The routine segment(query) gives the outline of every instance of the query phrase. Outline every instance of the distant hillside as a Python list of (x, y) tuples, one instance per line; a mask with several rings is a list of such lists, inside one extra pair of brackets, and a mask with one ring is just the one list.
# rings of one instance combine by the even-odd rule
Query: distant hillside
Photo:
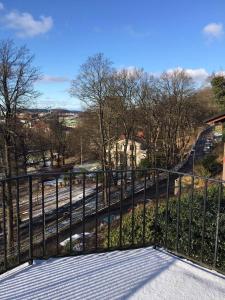
[(50, 112), (67, 113), (81, 113), (81, 111), (75, 110), (64, 109), (58, 108), (54, 109), (34, 108), (31, 108), (27, 109), (22, 109), (20, 112), (38, 113), (46, 113)]

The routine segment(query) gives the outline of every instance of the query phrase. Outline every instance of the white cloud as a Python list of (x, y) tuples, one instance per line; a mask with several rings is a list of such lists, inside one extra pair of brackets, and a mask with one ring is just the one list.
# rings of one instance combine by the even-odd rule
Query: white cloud
[(67, 77), (59, 76), (53, 76), (45, 75), (37, 82), (42, 83), (61, 83), (68, 82), (71, 80)]
[(201, 68), (197, 69), (185, 69), (186, 73), (192, 78), (193, 78), (193, 80), (199, 81), (203, 81), (207, 79), (209, 75), (209, 74), (204, 68)]
[(16, 35), (20, 37), (33, 37), (48, 32), (53, 26), (53, 21), (52, 17), (48, 17), (42, 16), (41, 15), (39, 19), (34, 19), (34, 17), (30, 14), (25, 12), (23, 13), (17, 11), (13, 11), (8, 13), (3, 17), (3, 22), (6, 27), (12, 29), (16, 31)]
[(2, 2), (0, 2), (0, 10), (4, 10), (4, 6)]
[(208, 24), (203, 28), (203, 32), (207, 38), (211, 40), (213, 39), (217, 39), (221, 38), (224, 34), (224, 30), (223, 25), (222, 23), (210, 23)]
[[(210, 75), (210, 74), (207, 70), (203, 68), (199, 68), (195, 69), (189, 68), (186, 69), (179, 66), (175, 68), (172, 68), (168, 69), (164, 72), (170, 74), (176, 71), (180, 72), (182, 71), (186, 72), (187, 75), (191, 77), (194, 81), (202, 83), (207, 80)], [(124, 69), (128, 71), (128, 75), (129, 74), (133, 75), (136, 71), (138, 69), (134, 66), (130, 66), (126, 67), (122, 66), (119, 69), (118, 67), (118, 72), (120, 72)], [(159, 72), (149, 72), (149, 76), (150, 75), (157, 77), (160, 77), (162, 73), (162, 72), (157, 71)], [(214, 74), (225, 74), (225, 71), (219, 71), (221, 72), (217, 72)]]
[(225, 71), (221, 70), (219, 71), (217, 71), (212, 74), (216, 76), (221, 76), (225, 77)]
[(179, 67), (173, 69), (169, 69), (165, 72), (167, 73), (171, 73), (175, 71), (182, 71), (186, 72), (188, 76), (189, 76), (196, 82), (201, 84), (205, 82), (208, 78), (210, 75), (204, 68), (192, 69), (186, 69)]

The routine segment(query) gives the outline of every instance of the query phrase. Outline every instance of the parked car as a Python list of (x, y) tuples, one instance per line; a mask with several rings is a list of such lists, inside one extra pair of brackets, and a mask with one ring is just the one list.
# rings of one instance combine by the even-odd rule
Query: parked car
[[(47, 186), (56, 186), (56, 179), (52, 179), (54, 180), (48, 180), (44, 181), (44, 185)], [(63, 184), (63, 182), (64, 182), (62, 178), (58, 178), (58, 184), (59, 186)]]

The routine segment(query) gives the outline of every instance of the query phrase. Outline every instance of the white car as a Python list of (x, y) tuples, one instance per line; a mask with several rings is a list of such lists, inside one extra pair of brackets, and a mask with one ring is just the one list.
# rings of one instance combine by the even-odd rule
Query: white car
[[(54, 180), (45, 181), (44, 184), (46, 186), (56, 186), (56, 179), (52, 179)], [(58, 181), (58, 185), (62, 184), (63, 183), (63, 179), (59, 178)]]

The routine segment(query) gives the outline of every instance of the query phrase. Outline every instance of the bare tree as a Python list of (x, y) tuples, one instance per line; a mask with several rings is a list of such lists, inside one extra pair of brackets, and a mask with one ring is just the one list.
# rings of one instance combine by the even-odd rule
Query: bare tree
[(138, 112), (138, 123), (141, 129), (143, 130), (146, 147), (146, 157), (149, 166), (155, 167), (156, 165), (157, 142), (159, 135), (159, 127), (157, 117), (156, 110), (159, 100), (159, 93), (157, 85), (157, 81), (155, 77), (146, 73), (143, 73), (140, 84), (139, 91), (139, 95), (137, 100)]
[[(139, 95), (140, 81), (143, 74), (142, 70), (135, 69), (133, 70), (123, 69), (119, 71), (113, 73), (113, 89), (112, 91), (117, 100), (114, 107), (115, 115), (117, 115), (120, 124), (122, 129), (122, 133), (125, 141), (123, 153), (123, 165), (124, 169), (127, 169), (127, 163), (128, 159), (127, 154), (127, 149), (129, 140), (133, 140), (135, 135), (135, 131), (137, 127), (137, 113), (136, 115), (137, 102)], [(134, 167), (134, 153), (132, 153), (132, 157), (131, 161), (132, 163), (132, 167)], [(134, 149), (134, 147), (131, 148)]]
[[(31, 100), (38, 96), (38, 94), (32, 85), (38, 80), (39, 76), (38, 69), (32, 66), (33, 62), (33, 57), (25, 46), (18, 48), (14, 45), (13, 41), (8, 40), (0, 42), (0, 112), (3, 123), (2, 134), (4, 143), (3, 160), (5, 167), (5, 175), (7, 179), (14, 175), (15, 169), (13, 150), (13, 141), (15, 136), (16, 124), (16, 115), (18, 110), (28, 105)], [(12, 192), (11, 184), (7, 184), (7, 217), (8, 239), (8, 247), (13, 246), (13, 215)]]
[(65, 129), (65, 125), (63, 120), (60, 120), (59, 115), (56, 113), (51, 116), (51, 119), (48, 120), (48, 122), (50, 130), (49, 135), (53, 148), (57, 154), (57, 166), (60, 167), (61, 161), (64, 166), (65, 162), (65, 157), (67, 145), (67, 135)]
[[(98, 117), (99, 133), (100, 137), (101, 149), (101, 160), (102, 170), (105, 172), (107, 168), (106, 149), (106, 135), (104, 123), (104, 109), (106, 100), (109, 93), (109, 79), (112, 71), (111, 66), (111, 62), (100, 53), (88, 58), (86, 62), (81, 66), (79, 74), (76, 79), (72, 82), (71, 91), (71, 96), (76, 96), (88, 107), (93, 107)], [(104, 176), (103, 188), (106, 186), (106, 176)]]
[(192, 104), (195, 93), (194, 83), (191, 77), (183, 70), (174, 70), (176, 71), (163, 73), (160, 78), (159, 83), (160, 97), (161, 97), (157, 112), (159, 125), (161, 130), (160, 131), (161, 144), (165, 159), (164, 163), (166, 167), (169, 167), (175, 163), (176, 163), (176, 159), (182, 159), (185, 153), (186, 147), (189, 142), (190, 137), (190, 133), (192, 129), (192, 118), (193, 108)]

